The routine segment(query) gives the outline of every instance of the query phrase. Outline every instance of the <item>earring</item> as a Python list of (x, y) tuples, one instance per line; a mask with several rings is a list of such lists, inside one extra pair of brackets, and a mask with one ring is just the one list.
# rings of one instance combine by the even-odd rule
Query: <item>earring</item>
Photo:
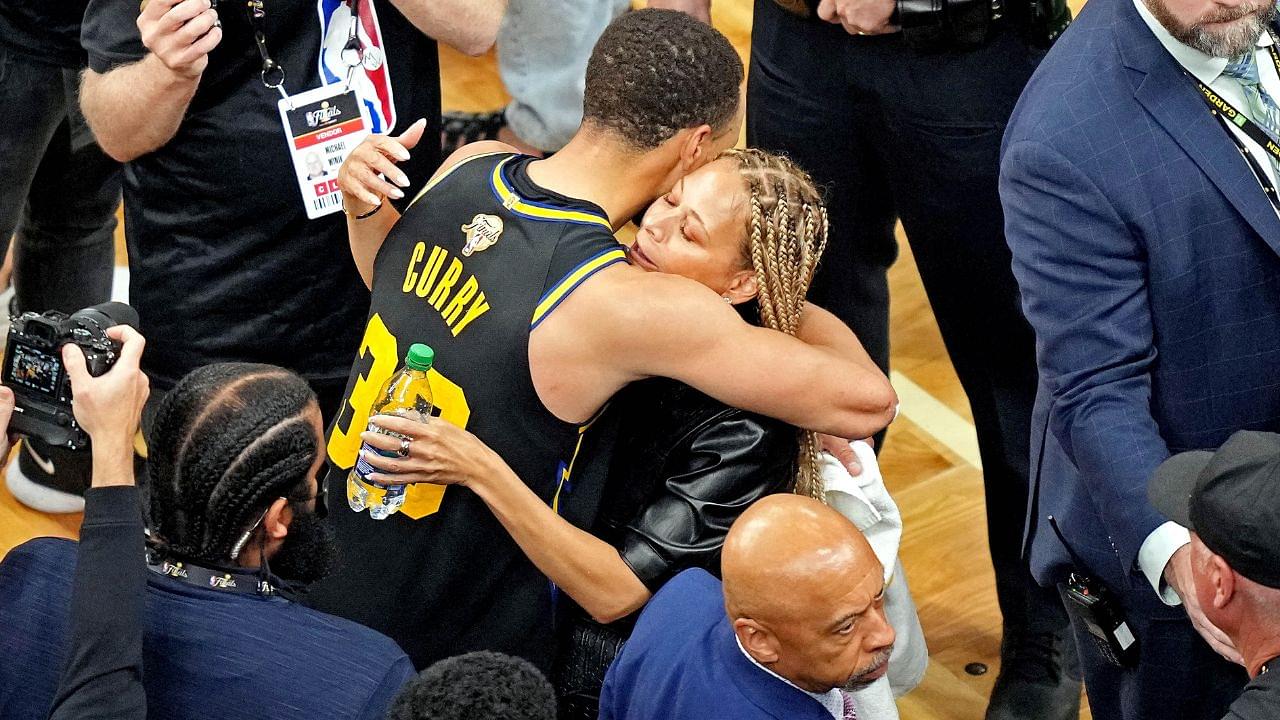
[(731, 304), (732, 302), (731, 298), (727, 296), (722, 296), (725, 302)]

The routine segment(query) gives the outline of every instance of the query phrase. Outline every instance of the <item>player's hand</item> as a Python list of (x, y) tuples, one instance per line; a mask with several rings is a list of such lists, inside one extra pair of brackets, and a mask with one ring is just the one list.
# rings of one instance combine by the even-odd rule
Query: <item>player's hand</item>
[(895, 0), (821, 0), (816, 12), (822, 20), (835, 24), (841, 24), (850, 35), (870, 35), (897, 32), (900, 28), (889, 24), (896, 5)]
[(649, 0), (647, 7), (651, 8), (676, 10), (684, 12), (705, 23), (711, 24), (710, 10), (711, 0)]
[(198, 79), (208, 65), (208, 55), (222, 40), (222, 30), (217, 13), (210, 0), (147, 0), (136, 21), (144, 47), (169, 70), (180, 77), (191, 80)]
[[(392, 415), (377, 415), (372, 420), (373, 424), (385, 430), (409, 438), (409, 453), (403, 457), (386, 457), (366, 450), (361, 457), (380, 472), (370, 475), (370, 480), (382, 484), (403, 484), (420, 483), (471, 485), (495, 480), (513, 474), (500, 456), (472, 434), (446, 421), (434, 419), (427, 423)], [(398, 437), (366, 430), (361, 436), (362, 440), (381, 450), (399, 452), (402, 444)]]
[(371, 135), (353, 150), (340, 168), (338, 179), (339, 187), (343, 194), (344, 208), (349, 215), (360, 215), (376, 208), (388, 197), (399, 200), (405, 196), (402, 189), (410, 185), (409, 177), (394, 164), (410, 159), (410, 152), (420, 141), (426, 126), (426, 119), (420, 119), (399, 136)]
[(1213, 650), (1228, 660), (1243, 665), (1244, 660), (1229, 637), (1209, 620), (1204, 612), (1194, 588), (1191, 565), (1190, 543), (1176, 550), (1165, 567), (1164, 576), (1167, 583), (1177, 592), (1192, 623), (1197, 631)]
[(107, 329), (107, 335), (123, 344), (118, 360), (105, 374), (95, 377), (89, 374), (82, 349), (72, 343), (64, 346), (62, 356), (72, 387), (73, 411), (77, 421), (93, 441), (95, 456), (102, 453), (131, 457), (134, 437), (138, 429), (143, 407), (149, 395), (149, 381), (139, 368), (140, 360), (146, 341), (137, 331), (124, 324)]

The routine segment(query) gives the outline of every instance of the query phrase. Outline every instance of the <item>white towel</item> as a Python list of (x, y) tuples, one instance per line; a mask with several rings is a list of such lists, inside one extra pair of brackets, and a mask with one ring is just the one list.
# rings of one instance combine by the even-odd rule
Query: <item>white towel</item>
[(873, 449), (865, 441), (855, 441), (851, 446), (862, 467), (862, 473), (853, 477), (836, 458), (824, 453), (821, 468), (828, 503), (852, 521), (863, 532), (883, 566), (887, 583), (885, 610), (888, 621), (895, 628), (896, 639), (886, 676), (852, 694), (859, 718), (867, 720), (895, 720), (899, 717), (894, 699), (915, 688), (923, 679), (928, 663), (928, 651), (915, 607), (898, 554), (903, 527), (900, 511), (886, 489)]

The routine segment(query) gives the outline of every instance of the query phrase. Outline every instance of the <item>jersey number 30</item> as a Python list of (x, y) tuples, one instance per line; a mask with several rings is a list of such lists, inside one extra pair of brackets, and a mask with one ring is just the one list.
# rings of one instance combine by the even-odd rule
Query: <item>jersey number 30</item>
[[(379, 315), (375, 314), (369, 321), (360, 349), (360, 359), (370, 363), (368, 373), (358, 376), (347, 399), (349, 420), (344, 430), (340, 419), (334, 426), (329, 438), (327, 450), (330, 461), (340, 468), (349, 469), (354, 465), (361, 443), (360, 434), (368, 424), (370, 411), (384, 383), (398, 370), (402, 352), (397, 339), (389, 330)], [(465, 429), (471, 413), (463, 389), (433, 368), (428, 372), (434, 402), (439, 418)], [(422, 483), (408, 486), (401, 513), (416, 520), (438, 512), (446, 487)]]

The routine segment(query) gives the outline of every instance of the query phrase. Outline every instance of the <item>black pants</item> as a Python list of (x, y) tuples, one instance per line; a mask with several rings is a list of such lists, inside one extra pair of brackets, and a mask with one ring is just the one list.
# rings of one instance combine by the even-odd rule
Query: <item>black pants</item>
[(0, 256), (16, 228), (14, 281), (19, 309), (39, 311), (54, 309), (71, 312), (109, 299), (113, 274), (115, 211), (120, 201), (119, 166), (99, 149), (78, 108), (79, 70), (40, 64), (0, 46), (0, 100), (6, 109), (6, 120), (0, 132), (0, 166), (5, 170), (0, 189)]
[(1020, 554), (1028, 490), (1029, 421), (1037, 383), (1033, 332), (1021, 313), (997, 188), (999, 147), (1007, 118), (1041, 56), (1012, 31), (1000, 32), (987, 46), (964, 53), (919, 54), (905, 46), (900, 35), (852, 37), (838, 26), (788, 15), (769, 0), (756, 0), (747, 109), (748, 144), (789, 155), (825, 188), (831, 219), (830, 242), (809, 297), (851, 325), (877, 363), (887, 371), (889, 354), (887, 270), (897, 256), (894, 221), (901, 218), (945, 344), (972, 407), (984, 470), (990, 545), (1006, 629), (1061, 630), (1067, 622), (1055, 590), (1038, 588)]

